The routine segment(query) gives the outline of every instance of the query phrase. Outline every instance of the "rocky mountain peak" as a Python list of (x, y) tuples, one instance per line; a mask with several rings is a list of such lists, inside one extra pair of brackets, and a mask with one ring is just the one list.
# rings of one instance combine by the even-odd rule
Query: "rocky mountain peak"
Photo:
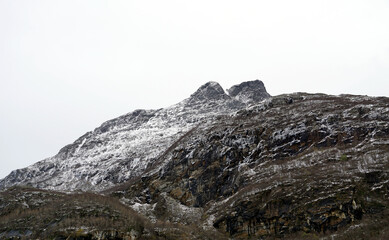
[(210, 81), (203, 85), (194, 93), (189, 97), (192, 98), (190, 99), (203, 101), (204, 100), (216, 100), (228, 98), (228, 96), (223, 89), (220, 84), (216, 82)]
[(258, 80), (253, 80), (255, 81), (249, 81), (243, 82), (240, 84), (232, 86), (231, 88), (227, 90), (229, 95), (239, 101), (247, 104), (251, 103), (258, 102), (266, 98), (270, 97), (270, 93), (267, 93), (266, 89), (262, 81)]

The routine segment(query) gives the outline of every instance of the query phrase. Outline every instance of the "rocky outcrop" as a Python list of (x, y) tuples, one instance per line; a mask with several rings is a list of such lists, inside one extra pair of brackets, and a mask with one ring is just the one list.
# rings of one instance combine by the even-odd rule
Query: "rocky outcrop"
[(268, 94), (264, 85), (262, 81), (256, 80), (252, 81), (251, 81), (240, 83), (242, 84), (232, 86), (231, 88), (227, 90), (229, 95), (235, 99), (246, 104), (250, 104), (259, 102), (262, 100), (270, 97), (270, 94)]
[(216, 82), (208, 82), (200, 87), (197, 91), (190, 96), (190, 101), (206, 101), (229, 100), (228, 96), (224, 91), (220, 84)]

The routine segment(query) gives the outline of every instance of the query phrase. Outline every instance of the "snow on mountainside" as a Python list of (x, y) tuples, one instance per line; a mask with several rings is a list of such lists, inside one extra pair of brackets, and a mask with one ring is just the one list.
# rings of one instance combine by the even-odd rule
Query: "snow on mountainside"
[[(92, 132), (83, 136), (74, 143), (63, 148), (58, 155), (7, 177), (1, 184), (28, 184), (48, 188), (105, 190), (99, 193), (63, 193), (27, 187), (12, 187), (0, 192), (0, 238), (30, 238), (38, 239), (82, 237), (86, 239), (135, 239), (269, 239), (279, 238), (294, 239), (389, 239), (389, 98), (364, 96), (297, 93), (274, 96), (258, 103), (255, 99), (260, 92), (261, 82), (245, 83), (232, 87), (227, 95), (217, 83), (210, 82), (201, 87), (187, 99), (178, 104), (165, 109), (145, 111), (139, 110), (107, 122)], [(121, 184), (126, 178), (131, 180)]]
[(179, 103), (164, 109), (152, 110), (137, 110), (104, 123), (93, 131), (89, 132), (82, 136), (73, 143), (66, 146), (60, 150), (58, 154), (26, 168), (15, 170), (0, 182), (0, 190), (15, 185), (28, 185), (39, 188), (57, 190), (91, 190), (95, 191), (102, 190), (141, 175), (156, 162), (161, 155), (173, 144), (191, 130), (200, 125), (205, 125), (212, 122), (212, 118), (219, 115), (231, 114), (252, 104), (257, 103), (266, 98), (270, 97), (261, 81), (256, 81), (245, 82), (232, 87), (227, 95), (219, 84), (215, 82), (206, 83), (188, 98)]

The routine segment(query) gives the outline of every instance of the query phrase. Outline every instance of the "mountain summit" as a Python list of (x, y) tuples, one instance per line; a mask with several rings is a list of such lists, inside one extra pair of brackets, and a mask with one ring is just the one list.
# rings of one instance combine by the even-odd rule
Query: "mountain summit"
[(268, 94), (264, 85), (262, 81), (258, 80), (253, 80), (255, 81), (251, 81), (240, 83), (242, 84), (232, 86), (231, 88), (227, 90), (229, 94), (229, 95), (237, 100), (247, 104), (248, 103), (254, 103), (270, 97), (270, 94)]
[(200, 100), (200, 101), (205, 100), (213, 100), (226, 99), (227, 97), (226, 93), (225, 92), (219, 83), (215, 82), (208, 82), (200, 87), (197, 91), (190, 96), (191, 99)]
[[(14, 171), (0, 183), (4, 190), (0, 191), (0, 239), (145, 239), (272, 239), (276, 238), (297, 239), (389, 239), (389, 150), (389, 98), (348, 95), (335, 96), (323, 94), (294, 93), (270, 97), (261, 81), (249, 81), (231, 87), (227, 93), (215, 82), (206, 83), (188, 98), (172, 106), (157, 110), (137, 110), (109, 121), (61, 149), (57, 155), (24, 169)], [(84, 193), (78, 190), (89, 190), (95, 193)], [(62, 190), (67, 192), (50, 191), (46, 189)]]
[(15, 170), (0, 182), (0, 189), (16, 185), (27, 185), (44, 189), (61, 190), (65, 191), (74, 190), (89, 190), (96, 191), (108, 188), (142, 175), (149, 170), (168, 153), (167, 149), (172, 146), (189, 132), (200, 124), (204, 127), (211, 122), (214, 117), (223, 114), (231, 114), (250, 105), (255, 104), (270, 96), (266, 91), (261, 81), (246, 82), (232, 87), (232, 96), (228, 95), (217, 82), (209, 82), (203, 85), (188, 98), (177, 104), (163, 109), (155, 110), (137, 110), (106, 122), (94, 130), (83, 135), (73, 143), (62, 148), (58, 154), (26, 168)]

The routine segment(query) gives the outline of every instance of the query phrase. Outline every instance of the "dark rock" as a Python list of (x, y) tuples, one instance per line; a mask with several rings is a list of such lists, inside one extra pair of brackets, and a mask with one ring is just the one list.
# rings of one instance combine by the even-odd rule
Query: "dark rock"
[(270, 97), (270, 94), (268, 94), (262, 81), (258, 80), (253, 80), (255, 81), (250, 81), (244, 82), (240, 84), (232, 86), (231, 88), (227, 90), (230, 96), (246, 104), (250, 104), (262, 101), (262, 100)]
[(208, 82), (200, 87), (197, 91), (190, 96), (190, 99), (194, 101), (202, 101), (221, 100), (226, 100), (230, 98), (228, 96), (218, 82)]

